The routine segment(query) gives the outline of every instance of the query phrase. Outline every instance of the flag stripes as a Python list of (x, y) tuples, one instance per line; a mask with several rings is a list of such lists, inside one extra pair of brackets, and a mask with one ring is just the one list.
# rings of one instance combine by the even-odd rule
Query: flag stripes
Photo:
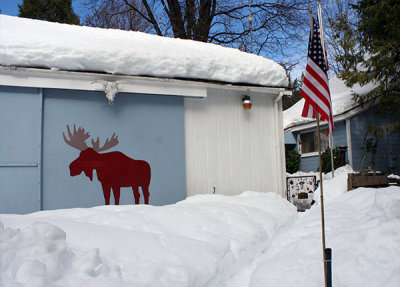
[(305, 101), (304, 108), (303, 106), (302, 116), (305, 117), (312, 118), (316, 118), (316, 113), (314, 108), (310, 105), (308, 101)]
[(301, 92), (301, 96), (305, 98), (305, 102), (302, 113), (302, 117), (316, 118), (318, 112), (320, 121), (328, 121), (329, 132), (332, 132), (334, 127), (333, 125), (332, 108), (329, 87), (329, 81), (327, 75), (327, 70), (325, 54), (321, 41), (320, 32), (318, 23), (312, 17), (312, 23), (313, 31), (311, 31), (309, 40), (307, 65), (303, 81)]

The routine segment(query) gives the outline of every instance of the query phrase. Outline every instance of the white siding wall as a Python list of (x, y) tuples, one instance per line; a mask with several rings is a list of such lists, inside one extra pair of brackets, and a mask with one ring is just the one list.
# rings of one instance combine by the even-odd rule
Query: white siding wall
[(244, 111), (241, 104), (242, 92), (213, 89), (209, 89), (207, 98), (201, 99), (185, 99), (185, 134), (186, 156), (186, 175), (188, 196), (196, 194), (212, 193), (214, 186), (217, 194), (234, 195), (239, 194), (246, 190), (261, 191), (271, 191), (284, 195), (282, 178), (283, 174), (282, 165), (279, 161), (284, 160), (283, 149), (283, 132), (282, 123), (276, 123), (275, 119), (282, 120), (278, 109), (280, 105), (274, 105), (274, 98), (278, 95), (249, 94), (254, 105), (250, 111)]

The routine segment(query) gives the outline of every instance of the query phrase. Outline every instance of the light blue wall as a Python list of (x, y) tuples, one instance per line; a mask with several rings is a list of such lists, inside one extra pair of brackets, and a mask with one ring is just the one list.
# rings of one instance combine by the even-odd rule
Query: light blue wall
[[(374, 109), (370, 109), (351, 119), (352, 140), (353, 150), (353, 166), (356, 170), (360, 169), (361, 163), (365, 153), (362, 149), (364, 137), (365, 137), (367, 129), (367, 124), (372, 124), (376, 126), (383, 126), (395, 121), (389, 117), (383, 118), (377, 117)], [(396, 174), (399, 174), (400, 170), (400, 133), (392, 135), (386, 135), (378, 142), (378, 151), (376, 157), (376, 169), (383, 172), (387, 172), (389, 167), (395, 167)], [(368, 167), (368, 158), (364, 163), (364, 167)], [(371, 138), (371, 135), (367, 136)]]
[[(101, 185), (95, 173), (92, 182), (83, 173), (71, 178), (68, 165), (79, 156), (79, 151), (67, 145), (63, 140), (62, 133), (66, 131), (66, 124), (82, 126), (95, 138), (99, 136), (102, 143), (115, 132), (119, 138), (119, 144), (109, 151), (119, 151), (132, 158), (144, 160), (150, 164), (152, 171), (152, 177), (150, 185), (150, 204), (161, 205), (174, 203), (186, 197), (185, 165), (184, 114), (183, 97), (117, 93), (114, 105), (109, 106), (103, 92), (47, 89), (43, 90), (43, 142), (40, 131), (41, 119), (39, 89), (20, 89), (1, 87), (0, 93), (6, 106), (2, 105), (1, 138), (6, 134), (11, 137), (14, 146), (5, 144), (0, 139), (0, 159), (4, 162), (40, 162), (40, 151), (43, 151), (42, 194), (40, 198), (39, 175), (38, 168), (18, 168), (19, 172), (11, 177), (12, 168), (0, 168), (2, 180), (0, 184), (1, 196), (0, 213), (25, 213), (39, 210), (41, 204), (44, 209), (87, 207), (105, 204)], [(132, 188), (121, 188), (121, 197), (120, 204), (134, 204)], [(13, 185), (11, 178), (19, 177), (18, 185)], [(22, 203), (18, 206), (15, 202), (14, 197), (18, 197)], [(13, 148), (19, 151), (11, 158), (5, 158), (11, 156)], [(111, 205), (115, 201), (111, 195)], [(90, 147), (90, 138), (86, 142)], [(24, 173), (24, 169), (32, 170)], [(9, 110), (9, 114), (2, 111)], [(34, 145), (34, 152), (30, 151)]]
[(40, 109), (41, 105), (39, 89), (22, 88), (8, 87), (0, 86), (0, 213), (24, 213), (36, 211), (40, 209), (40, 174), (39, 170), (40, 148)]

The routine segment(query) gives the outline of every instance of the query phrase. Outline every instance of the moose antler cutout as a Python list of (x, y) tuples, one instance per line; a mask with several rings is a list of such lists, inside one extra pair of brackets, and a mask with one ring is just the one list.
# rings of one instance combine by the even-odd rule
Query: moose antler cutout
[(100, 141), (98, 136), (96, 140), (95, 142), (92, 138), (91, 142), (94, 150), (98, 152), (104, 151), (109, 149), (115, 146), (119, 143), (118, 138), (118, 137), (114, 132), (110, 140), (107, 138), (105, 143), (102, 148), (101, 146), (100, 148)]
[(72, 134), (69, 125), (67, 125), (67, 129), (68, 135), (70, 139), (68, 140), (63, 132), (63, 135), (64, 141), (69, 145), (81, 151), (86, 150), (88, 147), (85, 142), (90, 136), (89, 132), (85, 132), (84, 128), (79, 127), (76, 131), (76, 127), (74, 123), (74, 129)]
[[(77, 130), (75, 125), (72, 133), (68, 124), (67, 129), (69, 141), (63, 132), (63, 137), (65, 142), (69, 145), (81, 151), (85, 151), (88, 147), (86, 141), (90, 136), (89, 132), (85, 132), (85, 128), (79, 127)], [(97, 152), (105, 151), (114, 147), (119, 143), (118, 137), (114, 132), (111, 139), (107, 138), (104, 145), (100, 148), (100, 140), (98, 136), (95, 142), (93, 139), (91, 141), (93, 149)]]
[(91, 135), (80, 126), (77, 130), (75, 124), (72, 133), (68, 124), (67, 131), (69, 139), (63, 132), (64, 141), (70, 146), (81, 151), (79, 157), (72, 162), (69, 167), (71, 176), (77, 176), (83, 172), (93, 181), (93, 170), (96, 170), (98, 180), (101, 182), (106, 206), (110, 203), (110, 197), (111, 189), (113, 190), (115, 205), (119, 205), (120, 191), (120, 187), (131, 187), (135, 198), (135, 204), (139, 204), (140, 195), (139, 190), (140, 186), (144, 197), (144, 203), (149, 204), (149, 188), (151, 177), (151, 170), (150, 166), (146, 161), (133, 159), (118, 151), (99, 153), (112, 148), (119, 144), (118, 137), (114, 132), (111, 138), (107, 138), (103, 146), (100, 148), (100, 140), (98, 136), (96, 140), (91, 139), (92, 148), (87, 146), (86, 141)]

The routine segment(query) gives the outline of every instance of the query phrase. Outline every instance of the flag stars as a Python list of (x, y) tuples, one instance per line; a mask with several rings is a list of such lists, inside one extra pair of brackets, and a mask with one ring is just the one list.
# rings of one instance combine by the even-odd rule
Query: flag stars
[(321, 43), (321, 39), (320, 30), (317, 22), (314, 21), (314, 27), (312, 36), (310, 39), (308, 47), (309, 49), (308, 53), (308, 57), (325, 72), (326, 72), (325, 58), (322, 47)]

